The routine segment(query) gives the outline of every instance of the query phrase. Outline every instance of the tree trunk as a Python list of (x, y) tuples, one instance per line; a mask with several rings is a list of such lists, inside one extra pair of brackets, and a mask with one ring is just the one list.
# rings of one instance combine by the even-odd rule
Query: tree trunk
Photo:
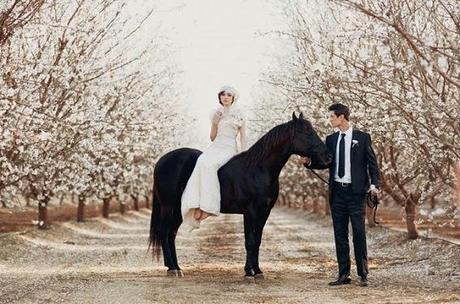
[[(132, 200), (133, 198), (133, 203), (134, 209), (135, 211), (139, 211), (139, 200), (137, 195), (131, 195)], [(145, 201), (148, 202), (148, 199)]]
[(330, 215), (331, 214), (330, 205), (327, 199), (324, 200), (325, 208), (325, 213), (326, 215)]
[(38, 229), (48, 229), (49, 227), (48, 217), (47, 208), (47, 204), (49, 200), (49, 199), (46, 199), (46, 198), (38, 202)]
[(77, 218), (77, 222), (83, 222), (84, 220), (84, 216), (85, 202), (85, 198), (83, 195), (79, 195), (78, 200)]
[(284, 204), (283, 199), (283, 195), (280, 193), (278, 196), (277, 200), (277, 204), (280, 206), (283, 206)]
[(111, 197), (105, 197), (103, 200), (102, 216), (105, 218), (107, 218), (109, 217), (109, 213), (110, 203)]
[(318, 200), (316, 197), (314, 200), (313, 198), (313, 202), (312, 209), (313, 213), (318, 213), (318, 204), (319, 206), (318, 201)]
[(152, 200), (152, 198), (148, 195), (146, 195), (145, 198), (145, 202), (146, 208), (150, 209), (150, 203)]
[(453, 207), (453, 211), (460, 209), (460, 161), (458, 161), (454, 163), (454, 173), (456, 178), (455, 180), (454, 193), (453, 204), (452, 202)]
[(308, 210), (308, 200), (311, 198), (307, 197), (309, 199), (305, 199), (304, 197), (303, 202), (303, 208), (304, 210)]
[(411, 239), (417, 239), (419, 235), (417, 230), (416, 223), (416, 214), (417, 216), (416, 204), (413, 195), (411, 194), (409, 198), (407, 200), (405, 206), (406, 218), (406, 222), (408, 233), (408, 238)]

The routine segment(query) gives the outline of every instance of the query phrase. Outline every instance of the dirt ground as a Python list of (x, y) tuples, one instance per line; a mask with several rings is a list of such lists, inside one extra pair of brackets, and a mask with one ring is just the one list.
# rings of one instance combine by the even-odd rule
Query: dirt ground
[[(24, 207), (6, 208), (0, 208), (0, 233), (9, 232), (22, 231), (33, 228), (37, 226), (38, 212), (38, 208), (35, 206)], [(77, 214), (77, 204), (68, 202), (60, 205), (52, 205), (48, 207), (48, 216), (51, 223), (67, 222), (68, 221), (76, 220)], [(96, 217), (102, 214), (102, 204), (90, 203), (85, 207), (84, 216), (85, 218)], [(120, 212), (120, 204), (112, 201), (110, 205), (109, 210), (111, 213)], [(133, 210), (133, 204), (125, 204), (125, 211)], [(143, 202), (139, 202), (139, 206), (143, 207), (147, 206), (144, 200)]]
[(53, 225), (51, 229), (44, 231), (33, 230), (0, 234), (0, 303), (460, 303), (460, 246), (440, 240), (430, 239), (407, 240), (405, 234), (382, 228), (372, 228), (368, 232), (370, 267), (369, 288), (358, 287), (355, 272), (352, 285), (331, 288), (326, 284), (336, 276), (336, 268), (332, 230), (329, 218), (315, 215), (299, 210), (276, 208), (272, 212), (265, 229), (261, 252), (261, 266), (265, 273), (265, 280), (247, 282), (243, 277), (243, 268), (245, 256), (242, 217), (237, 215), (224, 215), (206, 220), (199, 230), (191, 232), (179, 230), (177, 244), (179, 261), (185, 273), (183, 278), (167, 277), (162, 262), (153, 262), (150, 255), (146, 253), (150, 210), (144, 209), (138, 212), (129, 211), (125, 216), (111, 215), (111, 219), (93, 218), (84, 223), (69, 222)]

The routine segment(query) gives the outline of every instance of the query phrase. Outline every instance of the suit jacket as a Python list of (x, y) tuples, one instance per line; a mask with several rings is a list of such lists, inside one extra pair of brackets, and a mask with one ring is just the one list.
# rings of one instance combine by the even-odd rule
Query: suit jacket
[[(379, 189), (380, 184), (379, 175), (379, 170), (375, 154), (372, 145), (370, 134), (353, 128), (352, 137), (352, 141), (357, 141), (356, 145), (352, 142), (350, 155), (351, 161), (351, 169), (352, 189), (354, 193), (366, 193), (368, 190), (370, 185), (369, 181)], [(312, 160), (309, 166), (305, 165), (307, 168), (316, 169), (324, 169), (329, 168), (329, 185), (330, 191), (333, 181), (334, 181), (335, 169), (338, 164), (336, 162), (336, 147), (339, 135), (340, 132), (336, 132), (326, 137), (326, 144), (330, 153), (333, 157), (333, 161), (329, 167), (324, 167), (317, 164)]]

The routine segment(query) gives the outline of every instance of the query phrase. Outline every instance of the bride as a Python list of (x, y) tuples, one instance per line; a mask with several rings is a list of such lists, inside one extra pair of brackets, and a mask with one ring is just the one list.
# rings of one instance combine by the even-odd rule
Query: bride
[(181, 211), (183, 219), (183, 223), (187, 224), (192, 228), (199, 228), (201, 221), (212, 215), (218, 216), (220, 212), (220, 186), (217, 173), (219, 168), (224, 165), (227, 161), (237, 153), (237, 135), (240, 134), (240, 141), (241, 151), (245, 150), (246, 146), (246, 133), (245, 120), (241, 111), (234, 103), (238, 98), (238, 93), (233, 87), (227, 86), (223, 86), (218, 93), (218, 100), (221, 106), (211, 114), (211, 127), (210, 138), (212, 142), (203, 152), (199, 157), (191, 176), (188, 181), (181, 199)]

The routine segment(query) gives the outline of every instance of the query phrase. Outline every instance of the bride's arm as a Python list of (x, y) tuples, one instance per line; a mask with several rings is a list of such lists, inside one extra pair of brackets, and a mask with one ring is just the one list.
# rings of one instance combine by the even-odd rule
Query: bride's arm
[(212, 117), (211, 122), (212, 123), (211, 127), (210, 138), (213, 142), (217, 135), (218, 125), (219, 122), (221, 117), (221, 113), (219, 112), (215, 112)]
[(214, 141), (215, 137), (216, 139), (217, 133), (217, 124), (213, 122), (212, 123), (211, 129), (210, 136), (211, 141)]
[(239, 129), (240, 135), (241, 151), (245, 151), (246, 149), (247, 142), (246, 133), (246, 127), (244, 122), (241, 127)]

